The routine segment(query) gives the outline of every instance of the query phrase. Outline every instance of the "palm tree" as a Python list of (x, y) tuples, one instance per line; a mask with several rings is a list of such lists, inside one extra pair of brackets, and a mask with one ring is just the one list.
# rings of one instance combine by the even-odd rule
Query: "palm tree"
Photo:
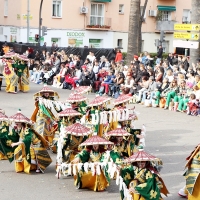
[(133, 56), (134, 54), (138, 54), (138, 45), (139, 31), (138, 31), (140, 23), (140, 0), (131, 0), (130, 2), (130, 6), (129, 23), (128, 39), (128, 43), (127, 60), (127, 64), (128, 64), (133, 60)]
[(144, 18), (144, 16), (145, 14), (148, 1), (149, 0), (145, 0), (142, 11), (140, 11), (141, 15), (140, 20), (138, 32), (139, 36), (138, 37), (138, 52), (141, 53), (142, 49), (142, 25)]
[[(191, 22), (193, 24), (200, 24), (200, 1), (198, 0), (192, 0), (192, 7)], [(200, 55), (200, 48), (196, 49), (191, 49), (190, 52), (190, 63), (195, 63), (196, 65), (197, 59), (199, 59)]]

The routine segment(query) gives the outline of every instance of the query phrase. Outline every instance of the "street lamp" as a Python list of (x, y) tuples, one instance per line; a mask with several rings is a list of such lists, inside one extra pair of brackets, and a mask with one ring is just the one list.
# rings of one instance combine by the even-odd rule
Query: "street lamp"
[(41, 0), (40, 4), (39, 15), (39, 38), (38, 43), (39, 49), (40, 51), (40, 46), (41, 34), (41, 30), (42, 20), (41, 16), (42, 8), (43, 0)]

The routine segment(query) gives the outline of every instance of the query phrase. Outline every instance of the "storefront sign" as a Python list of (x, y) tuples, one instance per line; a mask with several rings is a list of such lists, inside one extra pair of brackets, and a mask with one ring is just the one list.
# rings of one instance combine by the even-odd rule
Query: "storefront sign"
[(15, 27), (11, 27), (10, 30), (10, 34), (14, 35), (17, 34), (17, 28)]
[(85, 36), (85, 32), (67, 32), (68, 40), (68, 45), (72, 47), (82, 47), (83, 45), (83, 39)]
[(77, 37), (85, 37), (85, 33), (83, 32), (67, 32), (67, 36), (70, 37), (76, 38)]
[[(35, 41), (35, 37), (29, 37), (29, 43), (38, 43)], [(44, 41), (44, 37), (41, 37), (40, 41), (43, 42)]]
[(101, 48), (101, 39), (89, 39), (89, 47), (92, 48)]

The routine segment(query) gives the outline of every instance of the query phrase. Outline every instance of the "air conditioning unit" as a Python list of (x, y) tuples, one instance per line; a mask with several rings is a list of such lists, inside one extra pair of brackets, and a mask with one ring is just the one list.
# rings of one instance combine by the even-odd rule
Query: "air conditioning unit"
[(86, 7), (80, 7), (80, 12), (81, 14), (85, 14), (88, 13), (88, 8)]
[(149, 16), (154, 17), (158, 16), (157, 15), (157, 10), (149, 10)]
[(119, 14), (124, 14), (124, 11), (123, 10), (119, 10)]

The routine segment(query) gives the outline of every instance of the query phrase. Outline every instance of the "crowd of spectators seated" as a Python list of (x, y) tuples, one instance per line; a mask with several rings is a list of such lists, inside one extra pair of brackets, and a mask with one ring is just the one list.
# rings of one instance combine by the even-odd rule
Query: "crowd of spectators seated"
[(121, 94), (126, 94), (134, 97), (135, 101), (141, 105), (164, 108), (165, 110), (169, 109), (179, 112), (185, 112), (190, 115), (200, 115), (199, 107), (200, 93), (200, 60), (189, 66), (189, 58), (186, 56), (180, 56), (170, 53), (166, 59), (162, 59), (162, 47), (159, 47), (158, 55), (156, 59), (152, 58), (148, 52), (145, 52), (139, 55), (134, 55), (132, 62), (126, 64), (123, 60), (123, 56), (120, 50), (117, 51), (115, 60), (108, 60), (105, 56), (101, 56), (98, 61), (93, 52), (89, 52), (89, 54), (84, 61), (79, 55), (66, 55), (65, 51), (59, 52), (55, 51), (51, 53), (43, 51), (41, 55), (36, 51), (35, 58), (30, 60), (30, 64), (29, 68), (32, 81), (38, 84), (46, 82), (48, 84), (58, 88), (74, 90), (80, 86), (92, 86), (92, 91), (98, 95), (107, 95), (116, 99)]

